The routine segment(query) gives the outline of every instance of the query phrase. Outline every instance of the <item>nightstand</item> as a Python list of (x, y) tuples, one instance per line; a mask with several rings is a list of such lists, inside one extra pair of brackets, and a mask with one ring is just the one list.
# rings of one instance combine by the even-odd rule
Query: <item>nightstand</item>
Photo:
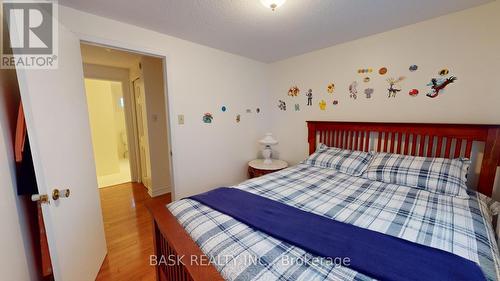
[(257, 159), (250, 161), (248, 164), (248, 174), (249, 178), (253, 178), (262, 176), (271, 173), (281, 170), (287, 167), (288, 167), (288, 163), (285, 161), (281, 160), (273, 159), (271, 164), (264, 164), (264, 159)]

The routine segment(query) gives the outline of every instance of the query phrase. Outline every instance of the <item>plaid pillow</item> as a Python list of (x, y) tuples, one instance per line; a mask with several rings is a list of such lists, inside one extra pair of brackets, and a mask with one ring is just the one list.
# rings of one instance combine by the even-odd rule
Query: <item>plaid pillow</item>
[(466, 159), (450, 159), (440, 158), (420, 157), (386, 153), (377, 153), (364, 173), (364, 177), (373, 180), (407, 186), (425, 190), (432, 192), (461, 197), (468, 198), (467, 192), (466, 179), (470, 161)]
[(343, 173), (355, 176), (360, 176), (366, 168), (372, 156), (368, 153), (360, 151), (355, 151), (329, 147), (323, 144), (320, 144), (315, 153), (309, 156), (303, 163), (309, 165), (334, 169)]

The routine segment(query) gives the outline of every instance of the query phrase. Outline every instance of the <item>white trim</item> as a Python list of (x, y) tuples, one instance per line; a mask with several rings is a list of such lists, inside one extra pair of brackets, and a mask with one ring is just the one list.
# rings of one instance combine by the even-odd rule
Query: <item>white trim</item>
[(168, 187), (159, 187), (157, 188), (153, 188), (149, 189), (148, 187), (148, 193), (151, 197), (155, 197), (166, 194), (171, 192), (171, 189)]

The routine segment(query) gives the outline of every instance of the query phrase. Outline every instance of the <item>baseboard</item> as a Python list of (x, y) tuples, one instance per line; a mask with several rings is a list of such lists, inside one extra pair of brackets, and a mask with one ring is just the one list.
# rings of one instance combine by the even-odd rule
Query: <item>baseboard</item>
[(161, 187), (159, 188), (153, 188), (149, 189), (148, 187), (148, 194), (152, 197), (156, 197), (165, 194), (170, 193), (171, 191), (169, 187)]

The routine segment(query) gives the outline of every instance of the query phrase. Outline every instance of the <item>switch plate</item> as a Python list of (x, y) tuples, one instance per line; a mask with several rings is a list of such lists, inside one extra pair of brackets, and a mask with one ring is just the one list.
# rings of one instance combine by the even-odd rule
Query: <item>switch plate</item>
[(184, 116), (185, 115), (181, 114), (179, 115), (178, 116), (178, 124), (180, 125), (184, 125)]

